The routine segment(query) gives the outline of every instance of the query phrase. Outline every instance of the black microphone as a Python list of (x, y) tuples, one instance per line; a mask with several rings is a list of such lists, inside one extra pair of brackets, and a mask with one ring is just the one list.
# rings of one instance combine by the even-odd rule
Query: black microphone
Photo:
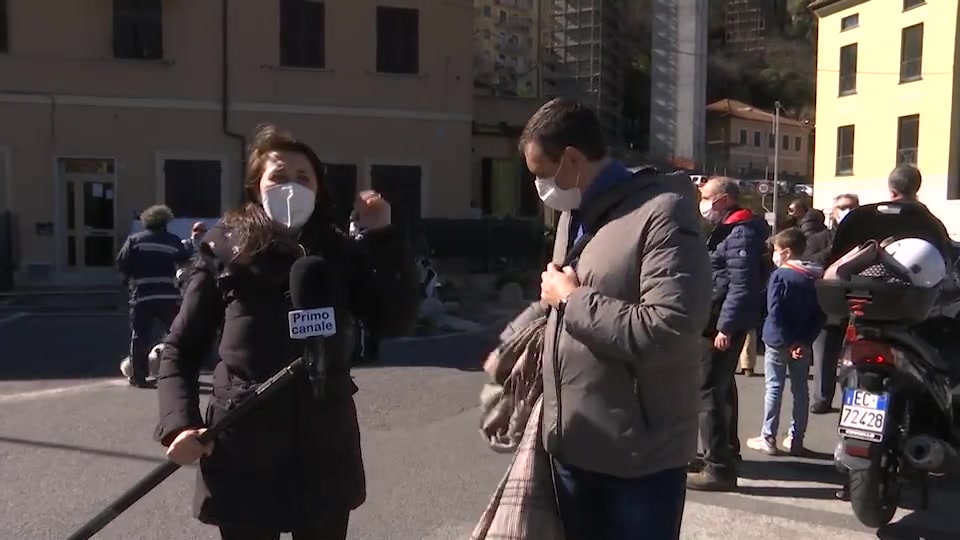
[(297, 260), (291, 267), (289, 280), (291, 297), (294, 309), (288, 313), (289, 338), (304, 341), (304, 364), (316, 398), (323, 397), (327, 370), (323, 339), (337, 334), (334, 304), (335, 285), (329, 263), (322, 256), (308, 256)]

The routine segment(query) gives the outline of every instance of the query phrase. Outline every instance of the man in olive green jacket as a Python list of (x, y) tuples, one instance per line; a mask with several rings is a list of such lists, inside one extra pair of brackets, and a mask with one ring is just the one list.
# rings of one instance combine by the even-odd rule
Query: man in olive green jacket
[[(552, 262), (542, 276), (541, 299), (511, 323), (506, 335), (539, 316), (549, 314), (543, 354), (544, 446), (553, 459), (560, 511), (568, 540), (604, 538), (639, 537), (666, 540), (678, 538), (685, 497), (686, 465), (696, 455), (701, 367), (699, 343), (708, 316), (711, 288), (710, 271), (694, 186), (686, 175), (663, 175), (650, 168), (634, 174), (608, 156), (599, 121), (591, 111), (574, 100), (556, 99), (544, 105), (527, 123), (520, 145), (543, 203), (561, 212)], [(585, 245), (575, 261), (567, 261), (569, 253)]]

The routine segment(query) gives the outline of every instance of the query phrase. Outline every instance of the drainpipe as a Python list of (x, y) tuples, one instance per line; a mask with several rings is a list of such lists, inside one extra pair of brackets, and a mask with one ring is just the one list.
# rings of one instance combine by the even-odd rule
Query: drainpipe
[[(229, 82), (229, 0), (221, 0), (221, 34), (222, 38), (221, 49), (221, 128), (224, 135), (237, 141), (239, 145), (239, 160), (240, 166), (239, 171), (243, 170), (246, 154), (247, 141), (245, 135), (231, 130), (229, 126), (229, 107), (230, 103)], [(244, 196), (243, 190), (240, 191), (241, 203)]]

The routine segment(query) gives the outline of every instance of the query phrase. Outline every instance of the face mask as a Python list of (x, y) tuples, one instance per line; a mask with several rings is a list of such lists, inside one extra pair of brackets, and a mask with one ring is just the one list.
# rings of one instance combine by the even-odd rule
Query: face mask
[(838, 209), (836, 213), (836, 223), (838, 224), (850, 213), (851, 209)]
[(709, 220), (713, 220), (716, 215), (714, 208), (714, 203), (709, 200), (702, 200), (699, 205), (699, 209), (701, 214), (705, 219)]
[(289, 229), (298, 229), (304, 225), (313, 213), (314, 209), (316, 196), (314, 192), (301, 184), (291, 182), (272, 186), (261, 192), (261, 198), (264, 211), (271, 220)]
[(781, 266), (782, 262), (782, 257), (780, 252), (778, 251), (774, 251), (772, 255), (772, 260), (773, 264), (777, 267)]
[(565, 189), (560, 189), (555, 182), (555, 177), (548, 178), (536, 178), (535, 184), (540, 200), (547, 206), (561, 212), (568, 211), (579, 208), (581, 201), (582, 194), (578, 188)]

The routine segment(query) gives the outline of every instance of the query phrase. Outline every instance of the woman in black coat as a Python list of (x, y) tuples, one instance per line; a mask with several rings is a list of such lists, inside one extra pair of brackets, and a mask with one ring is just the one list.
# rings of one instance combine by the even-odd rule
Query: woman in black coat
[[(346, 539), (349, 513), (364, 502), (366, 493), (358, 424), (353, 395), (357, 390), (349, 373), (353, 322), (357, 317), (383, 336), (412, 331), (419, 299), (412, 260), (404, 238), (390, 226), (390, 206), (378, 194), (368, 191), (359, 195), (356, 207), (368, 232), (360, 242), (348, 237), (333, 225), (330, 192), (324, 185), (321, 162), (309, 146), (270, 126), (260, 129), (251, 147), (245, 178), (246, 207), (229, 213), (205, 236), (178, 315), (167, 338), (158, 379), (160, 419), (156, 435), (171, 460), (184, 465), (200, 460), (194, 508), (197, 519), (218, 527), (224, 540), (275, 540), (283, 532), (292, 532), (297, 540)], [(288, 278), (292, 263), (304, 255), (323, 255), (332, 268), (338, 334), (325, 340), (328, 371), (324, 399), (315, 401), (306, 377), (273, 396), (207, 448), (196, 437), (252, 393), (257, 386), (302, 354), (302, 346), (288, 337), (287, 313), (291, 308)], [(221, 360), (214, 372), (213, 391), (204, 416), (199, 412), (198, 375), (208, 349), (222, 323)]]

